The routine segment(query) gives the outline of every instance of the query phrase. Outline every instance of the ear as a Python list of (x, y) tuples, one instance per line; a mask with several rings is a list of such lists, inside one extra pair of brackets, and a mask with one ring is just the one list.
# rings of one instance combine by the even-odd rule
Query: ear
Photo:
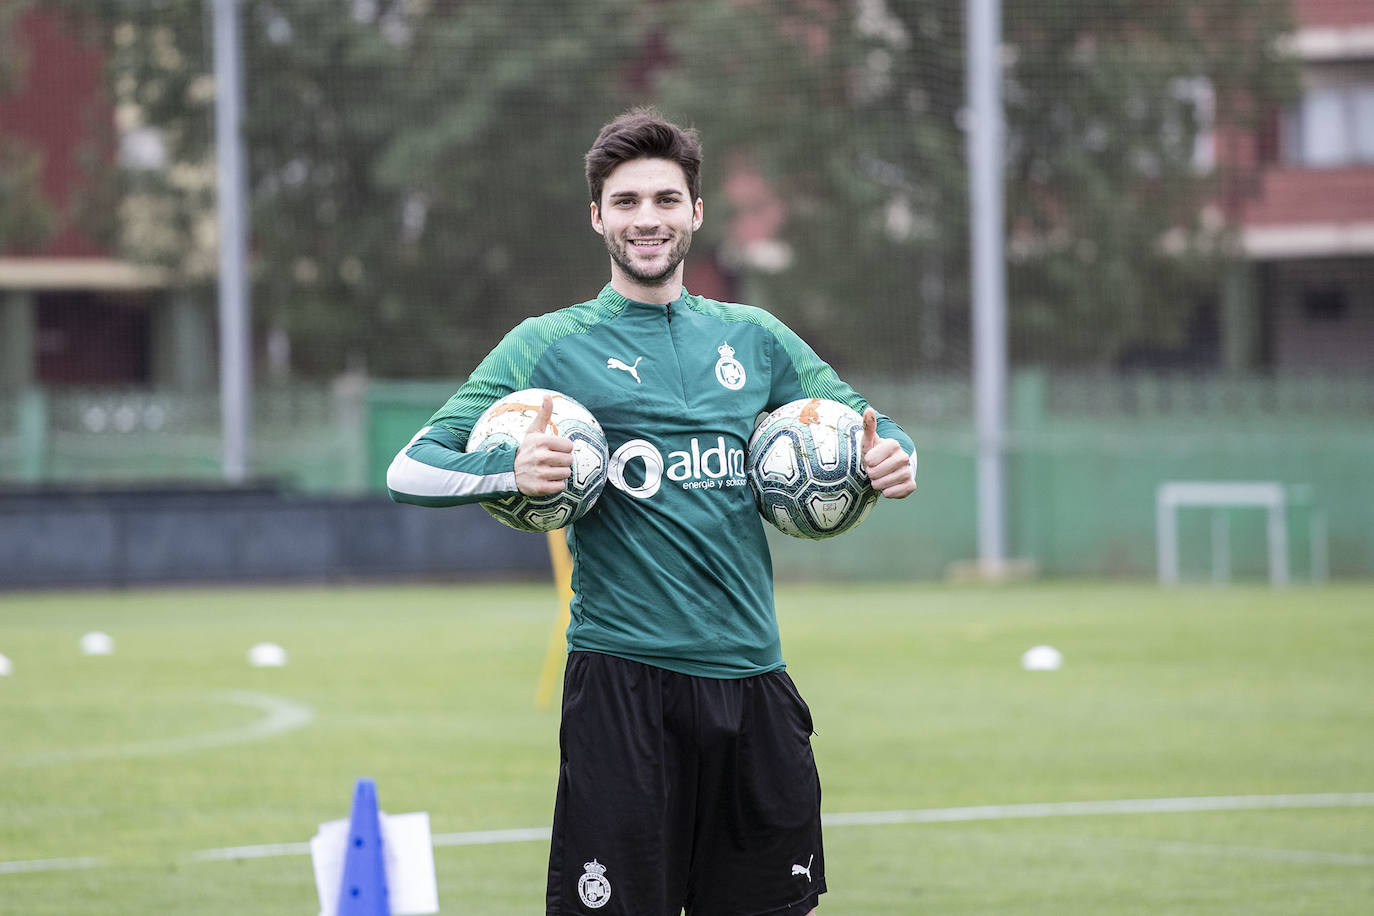
[(598, 204), (594, 200), (590, 205), (590, 219), (593, 230), (599, 234), (604, 235), (604, 227), (600, 216)]
[(704, 218), (704, 206), (702, 198), (697, 198), (694, 205), (693, 224), (693, 231), (699, 230), (703, 224)]

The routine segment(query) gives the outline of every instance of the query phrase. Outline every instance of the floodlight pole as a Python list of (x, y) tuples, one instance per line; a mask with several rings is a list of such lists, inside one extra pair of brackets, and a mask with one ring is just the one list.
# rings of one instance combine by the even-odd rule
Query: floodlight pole
[(1002, 75), (1000, 62), (1001, 0), (966, 0), (966, 62), (968, 135), (974, 390), (976, 429), (977, 534), (979, 566), (984, 573), (995, 575), (1006, 559), (1005, 441), (1007, 374), (1006, 287), (1004, 228), (1003, 148), (1005, 131), (1001, 89)]
[(213, 34), (216, 105), (217, 208), (219, 235), (219, 307), (220, 401), (222, 421), (222, 464), (225, 481), (240, 484), (248, 476), (251, 435), (251, 395), (250, 302), (246, 270), (246, 217), (243, 144), (241, 129), (242, 74), (237, 0), (210, 0), (213, 5)]

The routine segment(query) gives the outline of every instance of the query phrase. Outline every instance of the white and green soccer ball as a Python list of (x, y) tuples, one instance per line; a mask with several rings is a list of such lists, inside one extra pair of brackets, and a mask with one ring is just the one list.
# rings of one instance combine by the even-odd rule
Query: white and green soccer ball
[(786, 535), (808, 539), (829, 538), (853, 529), (869, 514), (879, 495), (872, 487), (862, 461), (863, 424), (861, 416), (848, 406), (831, 399), (813, 398), (794, 401), (777, 408), (758, 424), (747, 447), (746, 474), (762, 517)]
[(468, 453), (500, 448), (517, 449), (538, 413), (545, 395), (551, 396), (553, 408), (548, 431), (573, 440), (572, 473), (563, 492), (546, 496), (528, 496), (521, 494), (480, 503), (498, 521), (515, 529), (527, 531), (550, 531), (564, 527), (586, 514), (596, 502), (605, 486), (609, 461), (609, 448), (601, 427), (591, 412), (574, 399), (556, 391), (532, 388), (514, 392), (493, 403), (478, 419), (471, 430), (466, 449)]

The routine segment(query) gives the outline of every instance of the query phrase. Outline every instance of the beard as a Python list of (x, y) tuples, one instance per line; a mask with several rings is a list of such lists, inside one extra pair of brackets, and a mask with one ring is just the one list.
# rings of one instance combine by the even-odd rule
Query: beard
[(690, 247), (692, 239), (691, 229), (677, 236), (669, 252), (663, 269), (650, 271), (634, 263), (629, 253), (630, 241), (623, 242), (605, 235), (604, 240), (611, 258), (622, 271), (633, 280), (647, 286), (658, 286), (669, 280), (683, 261)]

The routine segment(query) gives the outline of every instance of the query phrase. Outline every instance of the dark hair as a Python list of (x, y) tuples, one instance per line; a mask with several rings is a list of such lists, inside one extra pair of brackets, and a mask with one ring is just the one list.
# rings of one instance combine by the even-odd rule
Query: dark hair
[(695, 128), (682, 128), (666, 120), (653, 107), (638, 107), (627, 111), (603, 127), (585, 157), (587, 183), (592, 201), (598, 205), (606, 179), (614, 169), (625, 162), (643, 158), (660, 158), (676, 162), (683, 170), (692, 202), (700, 197), (700, 170), (702, 155), (698, 134)]

